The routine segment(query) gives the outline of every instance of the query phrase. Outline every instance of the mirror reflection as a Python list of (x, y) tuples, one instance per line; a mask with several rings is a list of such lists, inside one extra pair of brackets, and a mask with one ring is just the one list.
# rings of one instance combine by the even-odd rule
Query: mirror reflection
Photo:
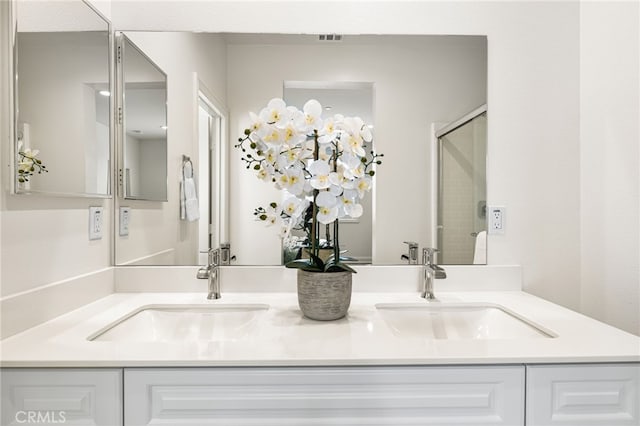
[[(338, 100), (323, 100), (336, 88), (341, 90), (345, 101), (356, 101), (356, 92), (349, 85), (367, 85), (368, 106), (359, 106), (359, 111), (343, 113), (363, 116), (370, 114), (376, 150), (385, 154), (384, 166), (376, 173), (374, 189), (368, 198), (372, 205), (363, 209), (371, 213), (370, 222), (353, 225), (356, 239), (349, 243), (349, 255), (377, 265), (406, 264), (407, 241), (415, 242), (421, 247), (438, 247), (438, 130), (447, 127), (486, 102), (487, 60), (487, 39), (482, 36), (344, 36), (340, 42), (320, 42), (317, 36), (280, 34), (200, 34), (139, 32), (138, 37), (145, 40), (144, 48), (162, 52), (171, 58), (169, 78), (183, 69), (196, 70), (228, 115), (228, 138), (221, 139), (221, 149), (229, 152), (222, 157), (219, 187), (228, 192), (220, 204), (212, 207), (213, 201), (204, 206), (210, 214), (200, 214), (200, 221), (219, 215), (224, 216), (217, 244), (231, 243), (232, 265), (277, 265), (283, 262), (283, 246), (278, 234), (254, 219), (254, 206), (267, 204), (279, 196), (277, 189), (261, 185), (251, 170), (246, 170), (239, 151), (230, 149), (250, 124), (249, 112), (258, 110), (272, 98), (283, 97), (289, 105), (303, 102), (316, 97), (323, 105), (338, 106)], [(200, 156), (189, 147), (190, 141), (171, 139), (169, 151), (190, 152), (198, 173), (198, 189), (203, 181), (215, 182), (210, 173), (220, 173), (219, 168), (203, 168), (206, 150), (201, 150)], [(184, 132), (191, 127), (198, 129), (198, 94), (195, 90), (189, 94), (195, 107), (174, 111), (178, 120), (171, 131)], [(480, 219), (466, 233), (472, 244), (479, 240), (471, 235), (484, 229)], [(151, 254), (170, 249), (176, 252), (186, 245), (184, 239), (173, 247), (147, 248)], [(205, 230), (212, 224), (202, 224), (199, 241), (209, 241)], [(179, 213), (163, 215), (163, 220), (180, 222)], [(474, 263), (473, 256), (466, 255), (459, 263)], [(134, 232), (144, 239), (146, 230), (142, 226)], [(170, 205), (180, 195), (168, 192)], [(472, 174), (483, 175), (486, 171), (484, 165)], [(477, 204), (483, 196), (479, 195), (470, 204)], [(484, 178), (479, 178), (476, 185), (484, 185)], [(191, 254), (174, 258), (194, 258)]]
[[(85, 2), (66, 2), (53, 5), (46, 2), (16, 2), (17, 31), (15, 41), (16, 100), (15, 191), (19, 193), (27, 192), (72, 195), (105, 196), (110, 195), (110, 101), (111, 95), (110, 72), (110, 42), (109, 23)], [(63, 150), (57, 148), (62, 145), (66, 146)]]
[(439, 250), (438, 257), (440, 263), (449, 265), (486, 264), (487, 209), (486, 196), (486, 161), (487, 141), (486, 134), (487, 110), (485, 105), (475, 110), (437, 132), (438, 142), (438, 246)]
[(167, 201), (167, 85), (167, 78), (163, 71), (129, 40), (125, 35), (120, 33), (118, 37), (119, 57), (119, 65), (124, 103), (121, 107), (124, 127), (123, 146), (123, 166), (120, 172), (123, 189), (124, 198), (155, 201)]

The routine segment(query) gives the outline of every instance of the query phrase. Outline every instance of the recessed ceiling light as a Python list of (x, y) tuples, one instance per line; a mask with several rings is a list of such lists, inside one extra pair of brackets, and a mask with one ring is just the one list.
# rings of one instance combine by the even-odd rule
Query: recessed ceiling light
[(325, 106), (324, 109), (328, 111), (332, 109), (332, 106)]
[(373, 129), (374, 127), (374, 125), (373, 124), (369, 124), (368, 127), (368, 128)]
[(143, 132), (141, 130), (137, 129), (134, 129), (129, 132), (131, 133), (138, 134), (142, 134)]
[(100, 93), (99, 94), (106, 97), (110, 96), (110, 92), (107, 90), (102, 90), (98, 92)]

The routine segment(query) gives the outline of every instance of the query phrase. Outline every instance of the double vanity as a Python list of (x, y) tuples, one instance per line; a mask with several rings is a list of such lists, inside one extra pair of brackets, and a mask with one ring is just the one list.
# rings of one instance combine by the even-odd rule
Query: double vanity
[[(434, 302), (419, 297), (420, 267), (389, 267), (361, 266), (354, 278), (354, 291), (348, 316), (338, 321), (320, 322), (304, 318), (297, 305), (294, 271), (276, 267), (221, 267), (222, 298), (207, 301), (202, 282), (194, 279), (194, 267), (117, 268), (115, 293), (2, 341), (3, 414), (28, 409), (60, 412), (82, 424), (127, 425), (167, 424), (274, 425), (363, 425), (489, 424), (494, 425), (637, 425), (639, 420), (640, 338), (521, 291), (518, 282), (504, 282), (518, 268), (483, 267), (475, 284), (468, 281), (472, 267), (449, 267), (447, 280), (437, 281)], [(2, 417), (3, 424), (11, 424), (12, 419)]]

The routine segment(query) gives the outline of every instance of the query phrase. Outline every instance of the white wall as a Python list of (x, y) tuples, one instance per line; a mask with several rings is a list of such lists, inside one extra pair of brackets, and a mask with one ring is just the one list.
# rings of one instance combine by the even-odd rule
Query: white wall
[(581, 144), (580, 148), (581, 204), (581, 308), (584, 313), (640, 335), (640, 169), (639, 165), (640, 145), (640, 2), (612, 3), (584, 2), (581, 6), (580, 50), (581, 58), (580, 92), (581, 96)]
[[(453, 121), (486, 102), (486, 45), (483, 37), (378, 37), (346, 38), (343, 43), (323, 44), (313, 41), (302, 44), (299, 39), (283, 40), (279, 36), (275, 41), (262, 44), (228, 44), (228, 85), (231, 139), (236, 140), (249, 125), (248, 111), (258, 112), (271, 98), (284, 96), (282, 86), (284, 80), (374, 82), (375, 149), (385, 155), (375, 177), (375, 206), (372, 255), (374, 264), (399, 264), (407, 246), (402, 241), (418, 241), (424, 248), (431, 239), (430, 227), (431, 171), (426, 165), (430, 163), (430, 127), (433, 122)], [(260, 182), (240, 159), (242, 153), (237, 149), (232, 152), (229, 166), (232, 185), (230, 209), (231, 225), (231, 239), (239, 264), (280, 264), (280, 242), (275, 231), (252, 219), (254, 208), (280, 199), (272, 184)]]
[[(167, 202), (120, 200), (120, 205), (132, 207), (129, 235), (125, 237), (116, 236), (116, 264), (132, 263), (151, 264), (167, 262), (167, 252), (172, 264), (195, 265), (198, 261), (197, 257), (198, 229), (197, 222), (180, 221), (179, 186), (183, 153), (194, 159), (198, 158), (197, 119), (198, 111), (193, 89), (193, 73), (197, 72), (200, 79), (222, 103), (226, 102), (226, 49), (221, 36), (208, 34), (127, 32), (127, 36), (140, 48), (167, 74), (168, 102), (167, 136), (168, 140), (167, 165), (168, 180)], [(198, 163), (193, 161), (197, 171)]]

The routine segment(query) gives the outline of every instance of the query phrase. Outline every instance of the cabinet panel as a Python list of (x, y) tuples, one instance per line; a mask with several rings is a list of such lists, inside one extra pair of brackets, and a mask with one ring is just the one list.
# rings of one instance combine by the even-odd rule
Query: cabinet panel
[(155, 424), (172, 425), (196, 424), (201, 425), (297, 425), (448, 425), (452, 424), (497, 425), (522, 425), (524, 417), (524, 367), (505, 367), (453, 368), (446, 367), (332, 368), (327, 367), (307, 368), (125, 369), (125, 425), (132, 426)]
[(65, 424), (70, 425), (113, 426), (122, 425), (122, 371), (118, 369), (3, 369), (0, 373), (2, 381), (2, 425), (22, 425), (26, 424), (53, 425)]
[(639, 388), (640, 364), (626, 364), (612, 365), (587, 364), (583, 365), (552, 365), (527, 367), (527, 426), (559, 425), (566, 426), (613, 426), (624, 425), (635, 426), (640, 425), (640, 399)]

